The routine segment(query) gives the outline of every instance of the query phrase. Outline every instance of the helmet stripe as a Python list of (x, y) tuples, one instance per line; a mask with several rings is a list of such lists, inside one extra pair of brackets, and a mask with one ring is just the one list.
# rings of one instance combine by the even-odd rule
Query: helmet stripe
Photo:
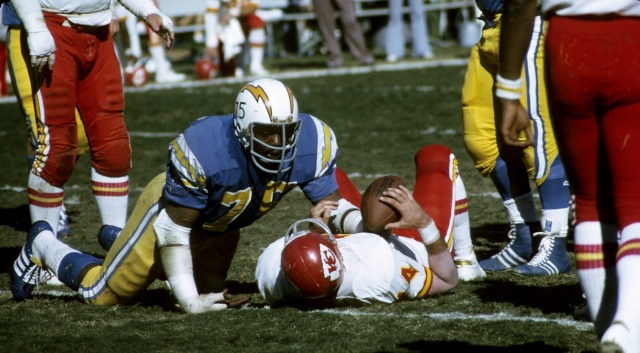
[(270, 119), (271, 117), (272, 119), (272, 109), (267, 95), (263, 88), (259, 86), (255, 86), (247, 85), (243, 88), (243, 92), (245, 90), (250, 92), (256, 101), (258, 103), (261, 97), (264, 103), (268, 113)]
[(292, 115), (294, 112), (294, 96), (292, 90), (287, 86), (285, 86), (289, 97), (290, 105), (290, 111)]

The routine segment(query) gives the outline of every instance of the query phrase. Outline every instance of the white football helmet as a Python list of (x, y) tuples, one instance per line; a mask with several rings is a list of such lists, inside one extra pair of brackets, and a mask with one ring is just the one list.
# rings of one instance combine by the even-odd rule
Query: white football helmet
[[(276, 174), (288, 171), (292, 168), (292, 164), (295, 154), (301, 123), (298, 116), (298, 105), (291, 89), (279, 81), (272, 79), (258, 79), (247, 84), (242, 88), (237, 96), (235, 104), (234, 120), (235, 132), (242, 146), (250, 153), (253, 163), (261, 170), (267, 173)], [(262, 140), (272, 138), (268, 141)], [(274, 134), (277, 138), (273, 139)]]
[[(319, 220), (309, 218), (297, 221), (289, 228), (284, 238), (285, 246), (282, 252), (281, 261), (281, 268), (285, 278), (303, 298), (316, 299), (323, 298), (336, 293), (344, 275), (344, 266), (335, 238), (327, 226)], [(314, 223), (323, 229), (326, 235), (299, 229), (299, 226), (306, 223)]]

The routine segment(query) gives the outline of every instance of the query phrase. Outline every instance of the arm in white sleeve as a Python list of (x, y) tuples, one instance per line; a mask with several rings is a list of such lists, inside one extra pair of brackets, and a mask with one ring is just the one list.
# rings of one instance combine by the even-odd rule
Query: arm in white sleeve
[(193, 265), (189, 239), (190, 229), (174, 223), (163, 209), (159, 214), (154, 224), (162, 265), (174, 295), (180, 306), (186, 313), (200, 313), (209, 311), (227, 309), (227, 304), (225, 303), (224, 293), (214, 293), (199, 295), (197, 289), (193, 273)]
[(361, 211), (354, 205), (342, 197), (338, 202), (338, 209), (331, 211), (330, 222), (331, 230), (336, 233), (349, 234), (358, 233), (364, 230)]
[(154, 13), (161, 14), (160, 10), (159, 10), (151, 0), (118, 0), (123, 6), (136, 16), (142, 19), (146, 19), (147, 16)]
[[(53, 52), (57, 51), (54, 40), (46, 25), (39, 0), (23, 0), (11, 2), (27, 33), (27, 41), (30, 52), (32, 65), (39, 71), (48, 63), (50, 70), (53, 66), (54, 58)], [(40, 58), (50, 56), (48, 59), (42, 59)], [(36, 61), (38, 58), (38, 64)]]

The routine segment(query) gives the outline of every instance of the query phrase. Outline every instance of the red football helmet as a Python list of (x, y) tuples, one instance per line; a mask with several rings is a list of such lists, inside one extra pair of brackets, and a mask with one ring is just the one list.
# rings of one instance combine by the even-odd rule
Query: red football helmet
[(214, 61), (205, 58), (201, 58), (196, 61), (195, 66), (195, 73), (197, 78), (202, 80), (206, 80), (211, 79), (216, 77), (218, 72), (218, 67)]
[[(306, 219), (295, 222), (289, 229), (285, 237), (285, 246), (282, 252), (281, 267), (286, 279), (298, 292), (301, 296), (311, 299), (319, 299), (335, 293), (342, 281), (344, 270), (341, 255), (337, 247), (337, 243), (331, 232), (324, 223), (314, 219)], [(324, 235), (306, 230), (298, 231), (297, 226), (303, 223), (315, 223), (328, 233)]]
[(145, 85), (149, 80), (149, 74), (145, 67), (146, 60), (138, 60), (138, 62), (126, 66), (124, 71), (125, 77), (125, 84), (128, 86), (137, 87), (141, 87)]

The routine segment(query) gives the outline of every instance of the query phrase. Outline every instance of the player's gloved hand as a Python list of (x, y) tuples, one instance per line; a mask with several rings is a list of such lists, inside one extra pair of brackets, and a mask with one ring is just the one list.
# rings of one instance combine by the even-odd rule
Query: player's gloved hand
[(54, 65), (56, 48), (54, 40), (50, 32), (46, 29), (42, 31), (32, 32), (28, 32), (27, 39), (28, 46), (30, 50), (31, 62), (32, 67), (39, 72), (43, 71), (47, 66), (51, 71)]
[(174, 28), (173, 21), (167, 16), (161, 13), (154, 13), (147, 16), (145, 20), (150, 28), (156, 33), (163, 38), (166, 42), (166, 47), (171, 48), (173, 44), (174, 38)]
[(242, 296), (235, 298), (231, 297), (225, 289), (223, 292), (203, 294), (185, 299), (180, 303), (180, 307), (187, 313), (203, 313), (205, 312), (223, 310), (229, 308), (237, 308), (250, 300), (250, 296)]

